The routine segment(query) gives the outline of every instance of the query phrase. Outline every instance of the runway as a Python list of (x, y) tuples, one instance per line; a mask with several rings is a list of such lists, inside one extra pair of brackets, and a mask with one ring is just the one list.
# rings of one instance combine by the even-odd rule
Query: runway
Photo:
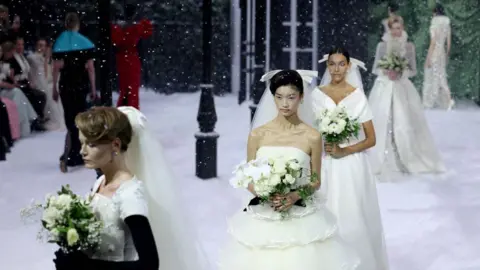
[[(391, 270), (480, 270), (480, 258), (478, 254), (480, 247), (480, 160), (480, 109), (468, 106), (451, 112), (439, 111), (426, 111), (431, 130), (449, 171), (442, 176), (406, 176), (394, 183), (383, 183), (378, 185), (378, 189)], [(226, 218), (241, 208), (240, 193), (229, 186), (228, 180), (233, 167), (246, 156), (246, 141), (249, 129), (249, 104), (238, 105), (236, 95), (215, 98), (218, 117), (216, 130), (220, 135), (218, 147), (218, 178), (206, 181), (195, 178), (195, 142), (194, 133), (198, 131), (196, 115), (198, 109), (199, 93), (189, 94), (160, 95), (149, 91), (141, 91), (141, 107), (155, 133), (164, 145), (166, 154), (178, 179), (184, 187), (181, 196), (190, 207), (186, 209), (193, 220), (210, 261), (214, 265), (223, 242), (226, 238)], [(36, 233), (40, 225), (24, 225), (20, 220), (19, 211), (33, 199), (42, 200), (47, 193), (53, 193), (63, 184), (70, 184), (76, 193), (86, 194), (95, 180), (95, 172), (81, 168), (62, 175), (58, 168), (58, 158), (63, 147), (64, 133), (59, 131), (44, 133), (19, 141), (7, 157), (7, 162), (0, 162), (0, 254), (1, 270), (43, 270), (54, 269), (52, 261), (55, 245), (36, 242)]]

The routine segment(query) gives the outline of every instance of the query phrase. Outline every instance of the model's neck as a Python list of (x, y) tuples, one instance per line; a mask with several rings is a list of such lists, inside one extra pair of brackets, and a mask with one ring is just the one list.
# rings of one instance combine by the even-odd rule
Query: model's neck
[(130, 172), (129, 171), (125, 163), (123, 156), (118, 156), (120, 157), (114, 157), (111, 162), (101, 168), (100, 168), (105, 178), (105, 183), (106, 185), (115, 181), (118, 177), (126, 172)]
[(332, 88), (343, 88), (347, 86), (348, 84), (346, 80), (345, 79), (345, 78), (340, 81), (336, 82), (337, 81), (331, 81), (330, 84)]
[(290, 116), (284, 116), (280, 114), (276, 117), (274, 121), (277, 125), (283, 129), (292, 129), (298, 126), (302, 122), (298, 116), (296, 113)]

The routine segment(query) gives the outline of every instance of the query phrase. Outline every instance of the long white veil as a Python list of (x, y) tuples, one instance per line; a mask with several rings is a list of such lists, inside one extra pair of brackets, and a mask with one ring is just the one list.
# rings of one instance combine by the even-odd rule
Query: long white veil
[(133, 137), (126, 154), (127, 166), (137, 177), (140, 181), (144, 182), (147, 192), (149, 212), (149, 219), (155, 239), (160, 260), (160, 270), (200, 270), (207, 269), (208, 261), (197, 239), (193, 223), (188, 222), (179, 194), (180, 190), (175, 184), (175, 179), (163, 154), (163, 147), (149, 130), (146, 117), (139, 111), (133, 107), (119, 107), (118, 109), (127, 115), (133, 129)]
[[(275, 104), (274, 98), (269, 88), (271, 78), (276, 74), (283, 70), (274, 70), (266, 73), (261, 77), (261, 81), (266, 83), (266, 88), (258, 105), (253, 119), (251, 128), (252, 130), (267, 123), (272, 120), (279, 114)], [(304, 88), (303, 101), (298, 110), (298, 115), (301, 120), (309, 124), (314, 122), (314, 115), (313, 110), (311, 107), (311, 93), (313, 88), (312, 83), (314, 79), (318, 77), (318, 72), (310, 70), (296, 70), (301, 76), (303, 80)]]
[[(346, 79), (347, 82), (351, 85), (357, 88), (364, 89), (363, 86), (362, 79), (359, 68), (358, 67), (363, 68), (361, 69), (367, 70), (364, 63), (361, 61), (354, 58), (350, 58), (351, 67), (347, 74)], [(322, 77), (320, 84), (320, 86), (326, 85), (330, 83), (331, 79), (330, 72), (329, 74), (328, 69), (326, 69)], [(322, 59), (317, 62), (322, 63), (328, 60), (328, 54), (325, 54)]]

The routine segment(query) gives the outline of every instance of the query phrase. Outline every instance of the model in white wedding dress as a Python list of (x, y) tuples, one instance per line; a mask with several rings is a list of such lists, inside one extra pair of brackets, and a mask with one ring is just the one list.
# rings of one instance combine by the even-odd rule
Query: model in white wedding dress
[(375, 132), (372, 122), (373, 117), (366, 97), (362, 88), (362, 81), (357, 67), (363, 67), (363, 63), (349, 56), (348, 52), (342, 48), (335, 48), (319, 62), (327, 61), (327, 69), (320, 84), (312, 93), (312, 110), (316, 113), (325, 109), (331, 110), (340, 106), (344, 107), (350, 119), (356, 119), (361, 125), (358, 138), (352, 138), (346, 142), (331, 146), (326, 145), (325, 154), (322, 159), (322, 191), (327, 197), (327, 208), (336, 216), (340, 237), (355, 249), (360, 258), (359, 270), (389, 270), (388, 261), (377, 193), (375, 177), (371, 170), (366, 151), (375, 144)]
[[(219, 266), (219, 270), (290, 270), (294, 269), (311, 270), (349, 270), (356, 269), (358, 262), (357, 255), (338, 238), (335, 218), (325, 207), (318, 195), (318, 201), (309, 203), (305, 205), (293, 205), (300, 197), (293, 195), (294, 199), (290, 199), (294, 192), (286, 196), (287, 207), (291, 206), (289, 216), (285, 219), (281, 220), (281, 213), (275, 210), (276, 205), (253, 203), (256, 199), (251, 200), (247, 207), (233, 216), (228, 223), (229, 232), (231, 237), (225, 250), (221, 251)], [(316, 172), (320, 170), (320, 154), (322, 146), (321, 137), (318, 132), (300, 120), (297, 113), (306, 111), (298, 108), (303, 90), (302, 79), (296, 71), (286, 70), (272, 72), (261, 78), (267, 81), (273, 76), (270, 89), (275, 89), (275, 101), (268, 88), (264, 94), (253, 124), (254, 128), (249, 137), (248, 147), (248, 159), (285, 157), (294, 158), (298, 160), (302, 167)], [(255, 194), (254, 186), (248, 189)], [(305, 179), (304, 185), (311, 184)], [(285, 204), (279, 204), (281, 208)]]
[(443, 7), (438, 4), (434, 10), (434, 16), (432, 19), (430, 27), (430, 44), (426, 61), (425, 66), (423, 89), (423, 104), (425, 108), (429, 109), (437, 106), (444, 109), (451, 110), (455, 103), (451, 96), (451, 92), (447, 80), (446, 65), (447, 67), (447, 58), (450, 53), (451, 45), (451, 34), (450, 19), (444, 15)]
[(92, 205), (93, 209), (96, 214), (103, 222), (105, 229), (102, 235), (102, 241), (98, 250), (93, 254), (92, 259), (116, 262), (139, 260), (138, 254), (134, 244), (131, 231), (125, 223), (125, 219), (132, 216), (140, 216), (149, 217), (148, 204), (144, 185), (140, 180), (135, 177), (121, 185), (116, 191), (114, 196), (110, 197), (106, 197), (98, 192), (101, 185), (104, 185), (105, 177), (101, 176), (95, 183), (92, 190), (91, 196), (93, 196)]
[[(182, 202), (178, 196), (179, 189), (163, 154), (162, 146), (149, 130), (147, 120), (141, 112), (132, 107), (96, 107), (77, 116), (76, 123), (79, 128), (82, 145), (81, 153), (87, 168), (94, 169), (100, 168), (105, 174), (97, 180), (92, 189), (92, 206), (96, 214), (104, 223), (100, 247), (87, 257), (57, 253), (56, 265), (58, 269), (149, 270), (210, 270), (207, 259), (196, 237), (194, 225), (188, 222)], [(129, 118), (121, 117), (122, 113)]]
[[(406, 37), (401, 34), (403, 29), (403, 19), (396, 18), (390, 22), (391, 32), (390, 39), (385, 42), (380, 42), (377, 47), (375, 60), (372, 72), (378, 76), (370, 93), (369, 102), (373, 112), (377, 141), (376, 145), (370, 153), (372, 167), (375, 173), (379, 175), (378, 180), (383, 181), (391, 181), (395, 179), (395, 174), (402, 173), (436, 173), (445, 171), (445, 167), (435, 144), (425, 117), (420, 97), (409, 77), (416, 76), (416, 58), (414, 45), (407, 41)], [(396, 54), (407, 59), (409, 66), (402, 74), (391, 71), (387, 71), (378, 67), (378, 60), (390, 54)]]

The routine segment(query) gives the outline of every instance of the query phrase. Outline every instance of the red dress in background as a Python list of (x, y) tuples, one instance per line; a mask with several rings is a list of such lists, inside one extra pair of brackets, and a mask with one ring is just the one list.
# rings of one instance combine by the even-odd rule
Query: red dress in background
[(137, 46), (140, 40), (141, 39), (150, 37), (153, 32), (153, 26), (149, 20), (145, 19), (136, 24), (123, 27), (116, 25), (112, 25), (111, 30), (111, 34), (112, 42), (116, 49), (116, 57), (117, 71), (119, 75), (119, 89), (120, 95), (116, 106), (131, 106), (139, 109), (139, 90), (141, 83), (141, 63), (138, 54)]

